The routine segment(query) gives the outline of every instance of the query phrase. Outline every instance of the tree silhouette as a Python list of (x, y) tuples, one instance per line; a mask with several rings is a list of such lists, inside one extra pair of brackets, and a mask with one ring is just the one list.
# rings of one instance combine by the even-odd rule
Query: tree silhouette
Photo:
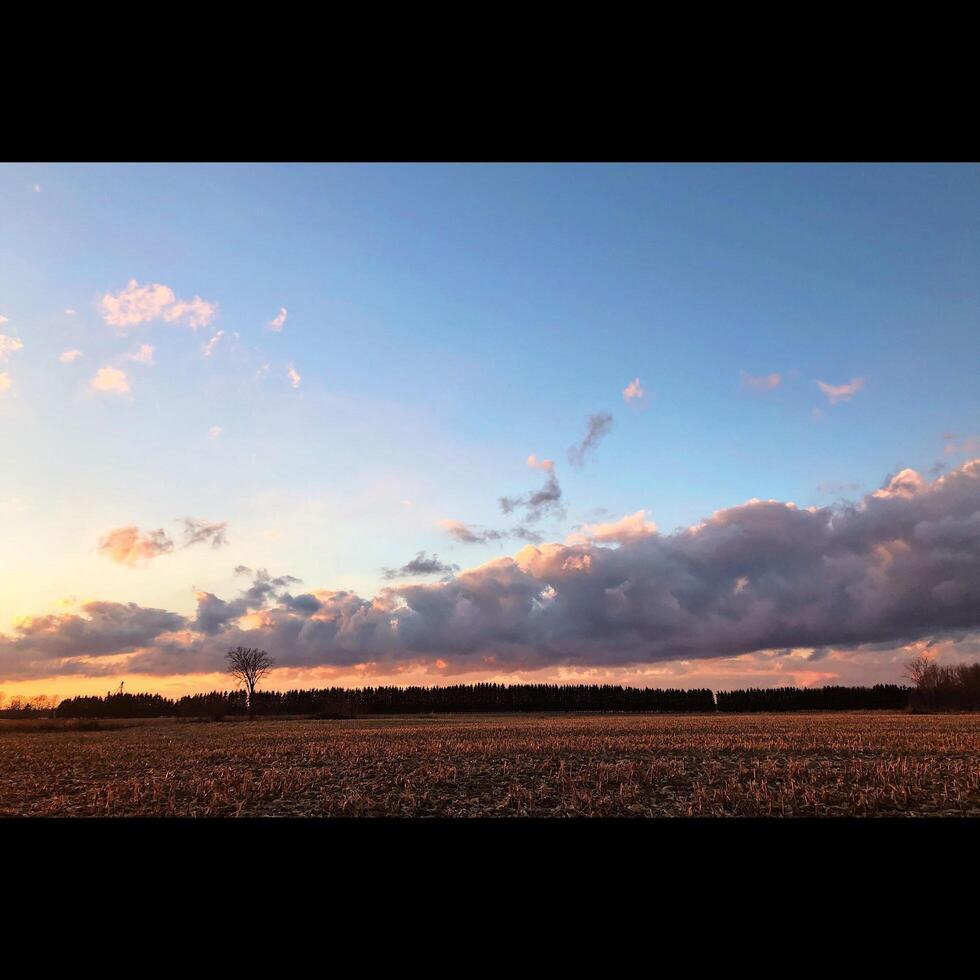
[(227, 652), (226, 657), (229, 665), (226, 671), (235, 677), (246, 687), (248, 713), (250, 717), (254, 715), (254, 698), (256, 687), (259, 681), (270, 672), (275, 663), (267, 652), (254, 648), (247, 648), (239, 646)]

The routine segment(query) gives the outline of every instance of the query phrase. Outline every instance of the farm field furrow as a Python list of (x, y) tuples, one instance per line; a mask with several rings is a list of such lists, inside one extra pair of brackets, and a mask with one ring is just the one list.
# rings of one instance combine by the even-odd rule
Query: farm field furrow
[(27, 731), (0, 723), (0, 816), (442, 816), (446, 817), (567, 816), (980, 816), (980, 715), (912, 715), (899, 712), (795, 715), (472, 715), (370, 718), (347, 721), (256, 720), (219, 723), (148, 722), (96, 731)]

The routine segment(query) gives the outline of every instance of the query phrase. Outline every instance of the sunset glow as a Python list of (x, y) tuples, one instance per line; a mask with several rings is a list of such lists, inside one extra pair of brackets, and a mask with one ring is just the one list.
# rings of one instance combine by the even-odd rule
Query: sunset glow
[(276, 660), (268, 687), (428, 685), (481, 681), (709, 688), (895, 684), (913, 655), (952, 666), (980, 660), (980, 458), (978, 170), (974, 167), (534, 166), (8, 166), (0, 168), (0, 525), (0, 691), (7, 696), (102, 694), (119, 686), (171, 696), (232, 687), (222, 661), (231, 646), (262, 647)]

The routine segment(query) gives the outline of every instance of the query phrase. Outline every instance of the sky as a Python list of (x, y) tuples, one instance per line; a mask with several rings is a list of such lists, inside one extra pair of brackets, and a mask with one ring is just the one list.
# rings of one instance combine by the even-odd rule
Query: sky
[(98, 693), (119, 685), (173, 695), (231, 685), (221, 662), (231, 645), (261, 646), (278, 662), (269, 685), (563, 681), (687, 687), (896, 682), (914, 652), (956, 663), (980, 658), (980, 278), (980, 167), (965, 165), (5, 165), (0, 171), (0, 689), (8, 695)]

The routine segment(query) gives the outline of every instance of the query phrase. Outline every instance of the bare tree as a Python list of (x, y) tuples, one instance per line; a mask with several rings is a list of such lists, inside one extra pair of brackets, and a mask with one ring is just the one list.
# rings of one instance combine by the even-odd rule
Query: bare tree
[(929, 682), (934, 680), (936, 669), (932, 661), (923, 654), (920, 654), (908, 663), (905, 669), (905, 675), (910, 680), (920, 689), (929, 685)]
[(274, 665), (274, 660), (265, 651), (254, 648), (246, 648), (238, 646), (225, 655), (229, 665), (226, 671), (234, 676), (246, 687), (248, 713), (251, 718), (254, 713), (254, 694), (258, 682), (271, 671)]

